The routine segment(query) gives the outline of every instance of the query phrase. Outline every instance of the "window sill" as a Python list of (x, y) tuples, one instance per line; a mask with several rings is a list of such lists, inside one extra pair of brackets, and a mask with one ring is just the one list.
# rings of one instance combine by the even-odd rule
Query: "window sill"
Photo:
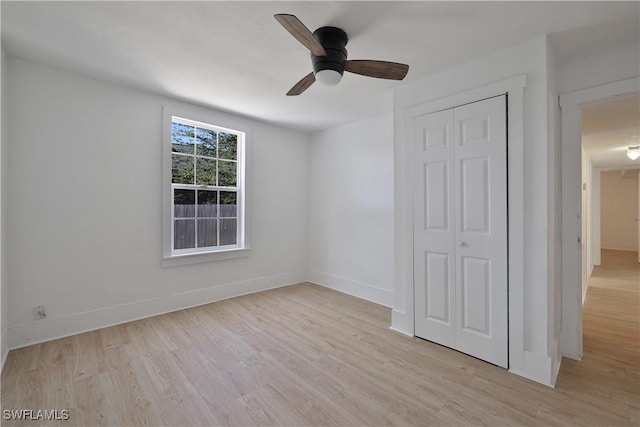
[(162, 267), (168, 267), (186, 265), (200, 263), (211, 262), (235, 259), (248, 257), (250, 252), (250, 248), (246, 247), (244, 248), (237, 248), (212, 252), (194, 253), (164, 256), (162, 260)]

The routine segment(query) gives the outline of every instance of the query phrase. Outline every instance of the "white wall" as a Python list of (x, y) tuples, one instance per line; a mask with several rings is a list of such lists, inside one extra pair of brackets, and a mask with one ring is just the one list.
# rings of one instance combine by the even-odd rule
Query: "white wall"
[(7, 92), (6, 87), (6, 58), (4, 50), (0, 43), (0, 372), (1, 372), (8, 353), (7, 333), (8, 319), (8, 284), (7, 279), (6, 256), (7, 252), (5, 243), (6, 239), (6, 209), (7, 205), (6, 200), (6, 191), (7, 179), (5, 178), (7, 171), (7, 158), (6, 154), (7, 132), (7, 106), (5, 101)]
[(309, 280), (390, 307), (393, 301), (393, 117), (390, 113), (385, 115), (364, 120), (316, 133), (311, 136), (309, 160)]
[(628, 251), (638, 251), (638, 240), (637, 225), (635, 219), (638, 215), (638, 180), (636, 174), (628, 173), (623, 177), (621, 171), (602, 171), (601, 176), (601, 244), (603, 249), (608, 249)]
[[(521, 283), (510, 282), (510, 291), (522, 292), (523, 307), (509, 307), (521, 320), (521, 326), (510, 322), (510, 338), (513, 328), (523, 328), (515, 334), (523, 338), (517, 356), (510, 341), (510, 369), (546, 384), (552, 384), (559, 363), (548, 344), (557, 340), (554, 335), (558, 328), (549, 322), (556, 321), (549, 312), (550, 293), (554, 290), (550, 283), (549, 252), (550, 227), (550, 200), (549, 187), (557, 184), (549, 181), (549, 99), (546, 37), (539, 37), (518, 46), (495, 53), (470, 63), (398, 89), (394, 101), (396, 111), (400, 112), (412, 106), (439, 99), (525, 73), (527, 80), (523, 101), (524, 123), (522, 147), (515, 147), (523, 150), (522, 190), (516, 195), (523, 198), (523, 212), (510, 212), (510, 223), (514, 215), (523, 215), (519, 220), (523, 226), (522, 235), (509, 235), (514, 244), (510, 251), (521, 251)], [(396, 265), (397, 270), (393, 319), (393, 328), (406, 331), (412, 319), (402, 314), (411, 311), (412, 299), (410, 257), (405, 232), (411, 227), (407, 210), (410, 198), (410, 187), (402, 173), (404, 155), (401, 114), (395, 115), (396, 185)], [(519, 268), (513, 263), (510, 255), (510, 269)], [(510, 163), (510, 169), (520, 167)], [(510, 160), (513, 153), (510, 145)]]
[(592, 168), (591, 173), (591, 189), (590, 193), (591, 201), (591, 237), (590, 242), (586, 242), (590, 245), (591, 255), (591, 263), (588, 270), (592, 273), (594, 266), (601, 264), (601, 170), (596, 168)]
[(593, 211), (592, 190), (592, 162), (590, 157), (584, 149), (582, 151), (582, 176), (581, 180), (582, 184), (582, 194), (581, 198), (582, 202), (581, 234), (582, 252), (582, 265), (586, 267), (582, 269), (582, 295), (583, 303), (586, 296), (588, 281), (592, 271), (593, 266), (592, 257), (592, 215)]
[[(232, 127), (237, 124), (250, 129), (252, 218), (251, 253), (247, 258), (166, 268), (161, 267), (161, 218), (162, 106), (197, 108), (169, 99), (8, 56), (8, 164), (7, 243), (11, 250), (8, 254), (9, 316), (9, 346), (14, 347), (241, 294), (303, 281), (305, 277), (307, 242), (308, 170), (308, 135), (211, 110), (200, 109), (216, 124)], [(45, 304), (48, 317), (34, 322), (31, 308), (37, 304)]]
[(640, 73), (640, 44), (636, 43), (631, 45), (609, 50), (597, 55), (565, 62), (560, 64), (558, 70), (558, 87), (559, 93), (566, 93), (599, 85), (638, 76)]

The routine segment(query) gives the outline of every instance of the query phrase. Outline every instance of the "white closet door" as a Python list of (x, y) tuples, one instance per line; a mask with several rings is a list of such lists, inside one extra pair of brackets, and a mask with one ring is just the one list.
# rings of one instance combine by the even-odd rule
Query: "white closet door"
[(503, 367), (508, 367), (508, 329), (507, 240), (507, 172), (506, 135), (506, 97), (501, 96), (455, 108), (455, 154), (456, 162), (455, 187), (457, 191), (455, 209), (456, 238), (457, 244), (456, 259), (457, 349), (463, 352)]
[(413, 124), (413, 140), (416, 144), (416, 173), (414, 183), (414, 243), (415, 325), (416, 335), (504, 367), (508, 366), (507, 338), (508, 334), (507, 273), (506, 98), (502, 96), (415, 118)]
[(415, 304), (415, 334), (441, 344), (451, 347), (455, 347), (455, 257), (454, 190), (454, 143), (453, 110), (448, 110), (414, 118), (413, 133), (413, 141), (416, 141), (414, 197), (414, 260)]

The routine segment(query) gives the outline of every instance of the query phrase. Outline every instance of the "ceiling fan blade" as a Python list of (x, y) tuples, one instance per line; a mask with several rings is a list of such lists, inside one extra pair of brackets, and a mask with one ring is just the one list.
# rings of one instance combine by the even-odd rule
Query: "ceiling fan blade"
[(296, 16), (289, 14), (277, 14), (273, 16), (289, 33), (312, 52), (315, 56), (326, 56), (326, 51), (312, 33)]
[(296, 96), (301, 94), (307, 89), (316, 81), (315, 76), (313, 72), (311, 72), (294, 85), (286, 94), (288, 96)]
[(402, 80), (408, 72), (409, 66), (405, 64), (385, 61), (371, 60), (347, 60), (345, 67), (345, 71), (370, 77), (394, 80)]

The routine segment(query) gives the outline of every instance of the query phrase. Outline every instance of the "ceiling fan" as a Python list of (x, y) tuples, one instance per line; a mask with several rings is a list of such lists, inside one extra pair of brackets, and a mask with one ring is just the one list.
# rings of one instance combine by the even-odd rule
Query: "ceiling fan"
[(316, 81), (328, 86), (333, 86), (339, 83), (345, 71), (370, 77), (394, 80), (403, 80), (407, 73), (410, 66), (404, 64), (386, 61), (370, 60), (347, 60), (347, 51), (345, 47), (348, 41), (348, 37), (345, 31), (339, 28), (328, 26), (319, 28), (312, 33), (296, 16), (289, 14), (275, 14), (275, 19), (290, 33), (311, 52), (313, 71), (304, 77), (292, 87), (286, 95), (291, 96), (300, 95)]

